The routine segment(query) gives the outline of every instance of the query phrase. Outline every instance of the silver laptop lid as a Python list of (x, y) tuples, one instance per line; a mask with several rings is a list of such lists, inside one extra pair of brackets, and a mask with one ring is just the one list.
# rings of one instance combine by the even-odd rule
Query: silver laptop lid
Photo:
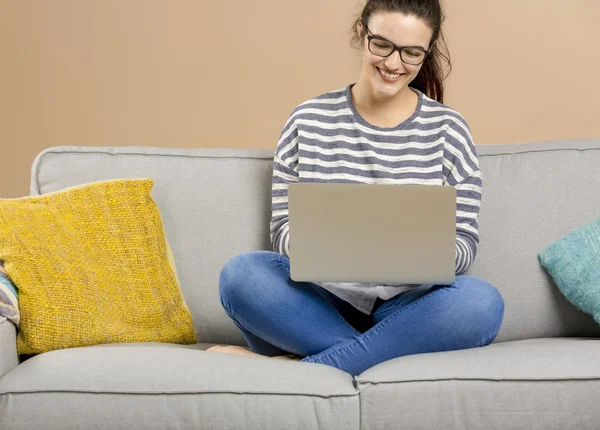
[(361, 282), (395, 284), (452, 284), (455, 278), (456, 207), (456, 189), (450, 186), (328, 183), (292, 183), (288, 189), (291, 278), (297, 281)]

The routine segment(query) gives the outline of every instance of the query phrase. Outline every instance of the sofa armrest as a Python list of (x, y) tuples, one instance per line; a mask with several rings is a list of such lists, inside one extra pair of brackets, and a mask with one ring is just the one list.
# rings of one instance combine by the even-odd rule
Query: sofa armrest
[(19, 364), (16, 346), (16, 327), (12, 322), (3, 317), (0, 317), (0, 378), (3, 376)]

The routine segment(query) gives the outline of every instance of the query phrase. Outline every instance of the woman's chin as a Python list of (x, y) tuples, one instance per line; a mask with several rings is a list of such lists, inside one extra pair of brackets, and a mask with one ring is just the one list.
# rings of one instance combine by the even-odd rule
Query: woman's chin
[(403, 87), (396, 84), (378, 82), (373, 86), (374, 90), (376, 96), (382, 98), (388, 98), (393, 97), (400, 93)]

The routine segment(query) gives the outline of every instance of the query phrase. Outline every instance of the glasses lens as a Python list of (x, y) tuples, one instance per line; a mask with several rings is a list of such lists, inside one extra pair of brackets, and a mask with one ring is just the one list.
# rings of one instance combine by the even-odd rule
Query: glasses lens
[(384, 57), (390, 55), (394, 48), (391, 44), (385, 41), (377, 39), (371, 39), (369, 46), (370, 51), (375, 55), (384, 56)]
[(423, 51), (416, 49), (407, 48), (402, 50), (402, 60), (407, 63), (416, 65), (422, 63), (425, 57), (425, 53)]

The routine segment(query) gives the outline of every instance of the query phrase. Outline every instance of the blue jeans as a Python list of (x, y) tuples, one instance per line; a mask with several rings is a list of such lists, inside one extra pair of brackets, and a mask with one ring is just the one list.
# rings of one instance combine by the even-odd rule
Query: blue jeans
[(252, 351), (267, 356), (293, 354), (304, 357), (301, 361), (331, 365), (355, 376), (376, 364), (405, 355), (464, 349), (488, 345), (494, 340), (502, 324), (504, 312), (504, 302), (499, 292), (489, 283), (470, 276), (457, 276), (452, 285), (436, 285), (428, 289), (406, 291), (386, 301), (378, 299), (371, 315), (364, 314), (343, 300), (314, 283), (293, 281), (290, 277), (289, 259), (284, 255), (269, 251), (255, 251), (235, 256), (226, 263), (220, 274), (220, 292), (221, 302), (226, 312), (240, 330)]

